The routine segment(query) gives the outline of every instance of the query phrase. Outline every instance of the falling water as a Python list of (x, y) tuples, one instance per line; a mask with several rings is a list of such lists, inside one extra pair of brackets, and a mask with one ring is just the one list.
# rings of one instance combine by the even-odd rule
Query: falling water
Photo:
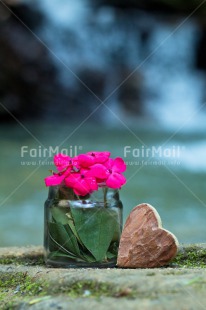
[[(140, 90), (145, 113), (151, 115), (164, 127), (172, 129), (182, 126), (187, 129), (202, 126), (205, 122), (205, 116), (203, 112), (205, 80), (203, 74), (195, 70), (194, 66), (196, 42), (199, 34), (199, 29), (194, 20), (183, 21), (179, 19), (173, 20), (169, 22), (141, 12), (137, 12), (129, 15), (123, 14), (118, 18), (113, 8), (102, 8), (95, 12), (89, 7), (88, 1), (83, 0), (73, 1), (57, 1), (41, 0), (38, 4), (46, 17), (46, 21), (40, 35), (57, 57), (53, 58), (58, 68), (60, 81), (67, 86), (76, 87), (78, 81), (70, 70), (76, 73), (80, 70), (89, 68), (98, 71), (107, 77), (104, 86), (103, 97), (106, 98), (122, 81), (126, 76), (119, 75), (119, 67), (125, 67), (128, 75), (135, 70), (134, 74), (129, 79), (136, 82), (137, 73), (141, 81)], [(108, 101), (109, 107), (122, 119), (128, 120), (127, 114), (123, 109), (118, 97), (118, 89)], [(104, 120), (111, 124), (116, 120), (109, 111), (105, 111)], [(143, 42), (142, 37), (146, 32), (146, 38)]]

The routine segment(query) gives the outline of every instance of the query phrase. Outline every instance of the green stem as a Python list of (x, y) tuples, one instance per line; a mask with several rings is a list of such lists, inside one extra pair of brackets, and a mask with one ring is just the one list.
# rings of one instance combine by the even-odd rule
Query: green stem
[(107, 196), (108, 188), (107, 187), (103, 187), (104, 203), (104, 207), (106, 208), (107, 204)]

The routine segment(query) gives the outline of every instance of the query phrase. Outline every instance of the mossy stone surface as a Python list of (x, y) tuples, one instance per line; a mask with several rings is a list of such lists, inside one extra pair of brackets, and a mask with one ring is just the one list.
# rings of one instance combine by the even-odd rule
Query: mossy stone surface
[(46, 268), (43, 262), (43, 249), (39, 247), (15, 248), (4, 248), (0, 249), (0, 309), (37, 310), (41, 310), (54, 309), (59, 310), (70, 309), (87, 309), (91, 308), (102, 309), (186, 309), (202, 309), (206, 308), (206, 298), (205, 294), (206, 286), (206, 246), (203, 244), (199, 245), (183, 246), (174, 260), (169, 266), (163, 268), (143, 269), (123, 269), (119, 268), (95, 269), (90, 268), (64, 269)]
[(179, 252), (173, 261), (173, 264), (175, 264), (179, 267), (188, 268), (206, 268), (206, 248), (204, 244), (200, 245), (193, 245), (186, 247), (182, 247), (179, 251)]

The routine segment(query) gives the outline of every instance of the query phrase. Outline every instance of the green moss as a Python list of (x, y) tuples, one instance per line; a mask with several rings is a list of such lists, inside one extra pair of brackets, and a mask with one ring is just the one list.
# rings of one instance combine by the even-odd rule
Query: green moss
[(13, 264), (14, 265), (22, 265), (31, 266), (40, 265), (44, 265), (44, 261), (43, 256), (39, 255), (33, 256), (30, 255), (26, 256), (27, 255), (20, 257), (10, 256), (4, 257), (0, 257), (0, 264), (5, 265)]
[(150, 271), (152, 272), (149, 272), (145, 275), (148, 276), (155, 276), (156, 274), (157, 273)]
[(28, 276), (27, 273), (19, 272), (7, 272), (5, 273), (0, 273), (0, 309), (5, 310), (16, 309), (17, 305), (23, 302), (30, 305), (40, 302), (46, 298), (50, 298), (50, 295), (55, 296), (59, 295), (68, 296), (72, 298), (84, 297), (85, 298), (98, 298), (102, 296), (112, 297), (119, 298), (124, 297), (128, 298), (132, 298), (136, 295), (133, 290), (129, 288), (118, 288), (115, 286), (108, 283), (104, 283), (96, 281), (83, 281), (75, 282), (69, 285), (61, 285), (57, 286), (49, 285), (45, 281), (41, 281), (33, 277)]
[(191, 289), (195, 292), (202, 293), (204, 295), (205, 295), (206, 285), (206, 278), (205, 280), (204, 276), (196, 276), (191, 279), (188, 279), (187, 283), (185, 280), (185, 287), (187, 287)]
[(1, 280), (0, 284), (0, 288), (9, 289), (15, 289), (17, 285), (18, 286), (22, 288), (21, 289), (23, 292), (32, 290), (32, 294), (33, 293), (32, 289), (32, 285), (35, 284), (31, 281), (30, 277), (27, 276), (27, 273), (18, 272), (14, 273), (11, 273), (7, 272), (9, 273), (4, 273), (0, 274), (0, 280)]
[(134, 292), (132, 289), (128, 288), (118, 288), (108, 283), (104, 283), (95, 281), (83, 281), (79, 282), (76, 282), (70, 286), (66, 288), (66, 289), (68, 296), (75, 298), (78, 297), (97, 297), (97, 298), (102, 296), (109, 297), (114, 297), (118, 298), (123, 297), (131, 298), (134, 296)]
[(22, 299), (27, 300), (33, 296), (43, 296), (47, 293), (45, 289), (46, 288), (46, 284), (42, 285), (43, 284), (39, 282), (35, 280), (35, 279), (28, 276), (27, 273), (19, 272), (9, 272), (5, 273), (0, 273), (0, 309), (14, 309), (16, 304), (18, 304)]
[(206, 268), (206, 249), (194, 245), (194, 246), (187, 247), (181, 250), (180, 251), (177, 255), (175, 259), (173, 260), (172, 265), (174, 266), (188, 268)]
[(85, 296), (94, 296), (98, 297), (102, 295), (107, 296), (109, 296), (111, 293), (111, 285), (110, 285), (106, 283), (98, 283), (91, 281), (80, 281), (82, 282), (77, 282), (66, 288), (67, 292), (68, 295), (72, 297)]

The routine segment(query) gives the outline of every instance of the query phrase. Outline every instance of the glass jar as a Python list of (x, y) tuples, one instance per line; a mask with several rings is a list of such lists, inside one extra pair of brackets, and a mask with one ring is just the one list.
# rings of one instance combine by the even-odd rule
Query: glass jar
[(46, 265), (56, 267), (114, 267), (116, 264), (119, 242), (122, 228), (122, 204), (119, 198), (119, 194), (118, 190), (114, 190), (109, 188), (103, 187), (89, 195), (82, 197), (77, 197), (74, 193), (72, 189), (64, 186), (51, 186), (49, 190), (48, 198), (45, 203), (45, 224), (44, 239), (45, 259)]

